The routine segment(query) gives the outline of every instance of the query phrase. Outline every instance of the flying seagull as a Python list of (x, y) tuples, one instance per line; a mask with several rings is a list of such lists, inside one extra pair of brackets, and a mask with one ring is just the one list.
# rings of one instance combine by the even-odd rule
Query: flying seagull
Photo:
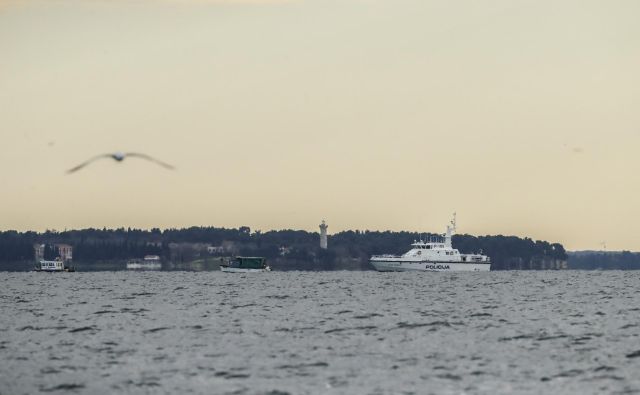
[(174, 167), (166, 163), (156, 159), (148, 155), (140, 153), (131, 153), (114, 152), (116, 153), (98, 155), (66, 171), (68, 174), (73, 173), (83, 168), (93, 162), (99, 159), (106, 158), (110, 158), (116, 160), (117, 162), (121, 162), (127, 157), (135, 157), (151, 161), (167, 169), (173, 170)]

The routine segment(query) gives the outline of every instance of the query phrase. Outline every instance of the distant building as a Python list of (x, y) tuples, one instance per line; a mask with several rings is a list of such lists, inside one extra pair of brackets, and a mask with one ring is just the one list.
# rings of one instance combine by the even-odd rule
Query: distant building
[(39, 244), (34, 244), (34, 257), (37, 262), (45, 259), (45, 250), (53, 248), (56, 252), (57, 256), (64, 262), (69, 262), (73, 260), (73, 246), (66, 244), (41, 244), (37, 243)]
[(280, 256), (284, 256), (288, 255), (291, 251), (291, 247), (281, 246), (279, 248), (279, 252)]
[(222, 246), (213, 246), (209, 245), (208, 247), (207, 245), (207, 252), (210, 254), (216, 254), (223, 253), (225, 252), (225, 248)]
[(235, 253), (237, 252), (237, 248), (234, 242), (232, 241), (226, 241), (226, 240), (221, 243), (221, 247), (222, 247), (224, 252), (227, 253)]
[(323, 220), (319, 227), (320, 227), (320, 248), (323, 249), (327, 249), (328, 245), (327, 235), (327, 231), (328, 225), (327, 226), (324, 220)]
[(178, 243), (172, 242), (168, 244), (169, 252), (169, 257), (171, 261), (180, 262), (187, 262), (213, 255), (223, 255), (227, 254), (232, 255), (236, 253), (237, 249), (232, 241), (223, 241), (220, 245), (215, 246), (210, 243), (202, 243), (182, 242)]
[(46, 245), (44, 244), (34, 244), (34, 257), (36, 262), (38, 262), (42, 260), (44, 260), (45, 249)]
[(73, 260), (73, 248), (71, 245), (65, 244), (55, 244), (55, 247), (58, 252), (58, 256), (60, 257), (63, 262), (69, 262)]

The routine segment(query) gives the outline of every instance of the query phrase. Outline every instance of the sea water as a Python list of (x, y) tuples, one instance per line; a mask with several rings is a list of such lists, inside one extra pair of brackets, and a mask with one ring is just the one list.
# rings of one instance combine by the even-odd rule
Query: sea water
[(0, 273), (0, 394), (67, 393), (108, 394), (112, 393), (303, 394), (402, 394), (553, 393), (557, 394), (640, 393), (640, 272), (515, 271), (478, 273), (279, 272), (248, 274), (199, 272)]

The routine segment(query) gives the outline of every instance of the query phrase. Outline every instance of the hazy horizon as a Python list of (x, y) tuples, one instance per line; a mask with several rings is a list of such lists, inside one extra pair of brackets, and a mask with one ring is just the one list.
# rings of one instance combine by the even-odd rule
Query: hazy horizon
[[(20, 1), (0, 1), (0, 181), (2, 188), (0, 229), (28, 230), (133, 227), (137, 228), (207, 226), (261, 229), (302, 229), (312, 231), (326, 218), (330, 234), (349, 229), (442, 232), (454, 211), (458, 213), (458, 232), (476, 235), (513, 235), (562, 243), (567, 250), (598, 250), (605, 241), (608, 250), (640, 250), (636, 174), (639, 167), (640, 105), (640, 3), (633, 1), (525, 1), (317, 0)], [(173, 172), (132, 157), (119, 164), (105, 158), (69, 176), (64, 172), (94, 155), (117, 151), (146, 153), (178, 167)]]

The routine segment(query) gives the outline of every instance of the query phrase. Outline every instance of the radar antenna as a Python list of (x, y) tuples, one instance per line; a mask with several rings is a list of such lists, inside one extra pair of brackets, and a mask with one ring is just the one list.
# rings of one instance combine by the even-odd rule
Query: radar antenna
[(453, 214), (453, 218), (451, 222), (453, 234), (454, 233), (456, 232), (456, 217), (457, 213), (455, 211)]

